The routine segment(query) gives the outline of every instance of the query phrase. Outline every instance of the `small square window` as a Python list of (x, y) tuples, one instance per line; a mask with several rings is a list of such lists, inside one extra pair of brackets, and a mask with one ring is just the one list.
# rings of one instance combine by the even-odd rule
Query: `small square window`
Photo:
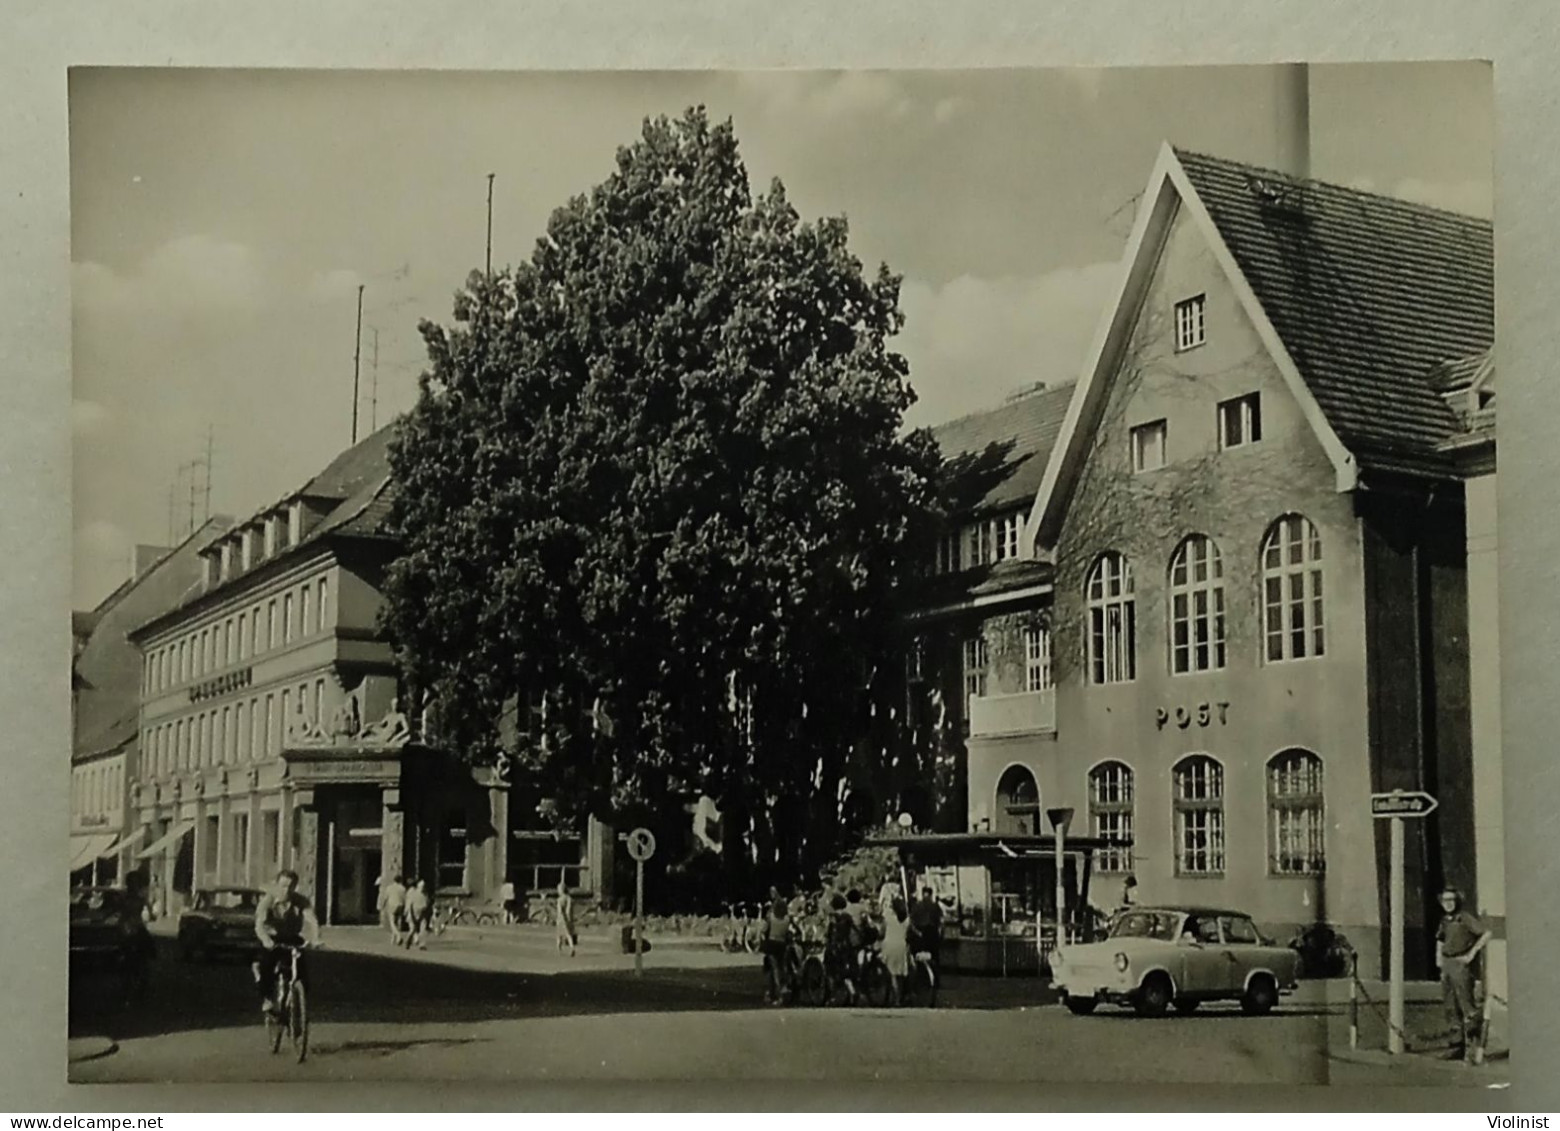
[(1176, 352), (1189, 350), (1205, 343), (1205, 296), (1199, 295), (1176, 303), (1175, 310)]
[(1262, 424), (1259, 393), (1253, 393), (1220, 403), (1218, 407), (1220, 448), (1230, 448), (1258, 442), (1262, 437)]
[(1165, 465), (1167, 423), (1162, 419), (1131, 428), (1132, 465), (1135, 473), (1159, 469)]

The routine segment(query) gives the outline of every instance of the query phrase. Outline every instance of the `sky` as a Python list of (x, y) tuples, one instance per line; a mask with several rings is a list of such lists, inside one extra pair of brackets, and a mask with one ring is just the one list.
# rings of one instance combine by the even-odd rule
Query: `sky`
[[(188, 468), (212, 449), (209, 511), (245, 517), (302, 484), (351, 441), (355, 349), (360, 349), (359, 436), (412, 406), (424, 357), (417, 320), (449, 322), (453, 292), (483, 262), (489, 173), (493, 181), (493, 264), (527, 259), (552, 210), (610, 174), (616, 148), (637, 138), (643, 119), (703, 103), (715, 119), (731, 118), (755, 191), (779, 176), (804, 218), (845, 214), (854, 252), (871, 271), (882, 261), (902, 276), (903, 352), (919, 399), (907, 422), (926, 426), (995, 404), (1018, 387), (1075, 380), (1118, 273), (1137, 205), (1162, 142), (1262, 165), (1276, 162), (1278, 72), (1269, 66), (1090, 70), (471, 73), (73, 69), (70, 84), (73, 309), (74, 605), (90, 609), (128, 576), (135, 544), (165, 545), (188, 529), (193, 479), (196, 518), (205, 512), (204, 471)], [(1487, 217), (1493, 212), (1493, 92), (1484, 63), (1317, 65), (1310, 69), (1311, 170), (1314, 177)], [(362, 339), (356, 336), (357, 286), (364, 286)]]

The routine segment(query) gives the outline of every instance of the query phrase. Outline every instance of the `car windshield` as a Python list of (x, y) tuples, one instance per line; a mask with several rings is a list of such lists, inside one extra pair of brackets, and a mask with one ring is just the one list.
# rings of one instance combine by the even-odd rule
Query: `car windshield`
[(258, 905), (258, 893), (252, 891), (220, 890), (205, 894), (199, 905), (205, 909), (253, 911)]
[(1111, 925), (1109, 938), (1149, 938), (1170, 942), (1175, 941), (1181, 915), (1165, 911), (1136, 911), (1123, 914)]

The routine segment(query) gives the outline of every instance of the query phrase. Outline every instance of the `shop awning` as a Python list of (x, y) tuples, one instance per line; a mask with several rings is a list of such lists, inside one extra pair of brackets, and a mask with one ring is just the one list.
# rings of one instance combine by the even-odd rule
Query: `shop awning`
[(138, 858), (145, 859), (153, 856), (174, 845), (194, 829), (194, 821), (185, 821), (177, 824), (170, 829), (168, 833), (138, 853)]
[(91, 864), (103, 854), (104, 850), (112, 846), (116, 838), (114, 834), (87, 834), (72, 836), (70, 845), (71, 855), (68, 871), (72, 873)]
[(99, 858), (115, 856), (136, 846), (145, 836), (147, 831), (144, 826), (128, 834), (121, 836), (111, 845), (98, 854)]

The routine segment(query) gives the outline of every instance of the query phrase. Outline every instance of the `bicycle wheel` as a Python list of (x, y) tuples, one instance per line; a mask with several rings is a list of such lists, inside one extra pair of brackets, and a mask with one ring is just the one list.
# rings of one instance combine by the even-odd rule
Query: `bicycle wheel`
[(285, 977), (279, 975), (272, 1000), (274, 1008), (266, 1010), (265, 1021), (268, 1042), (272, 1055), (278, 1053), (287, 1027), (284, 1018), (277, 1014), (275, 1003), (287, 1002), (288, 986)]
[(496, 913), (490, 912), (482, 912), (477, 918), (478, 925), (483, 926), (495, 926), (498, 922), (498, 917)]
[(809, 956), (803, 964), (800, 982), (802, 999), (805, 1004), (816, 1007), (822, 1007), (827, 1003), (829, 992), (827, 972), (822, 958), (818, 956)]
[(309, 1025), (305, 988), (302, 983), (296, 982), (292, 985), (288, 1009), (287, 1025), (298, 1064), (306, 1059), (308, 1049)]
[(886, 965), (880, 958), (874, 957), (865, 964), (862, 973), (864, 996), (871, 1006), (880, 1008), (889, 1005), (892, 999), (892, 977)]

